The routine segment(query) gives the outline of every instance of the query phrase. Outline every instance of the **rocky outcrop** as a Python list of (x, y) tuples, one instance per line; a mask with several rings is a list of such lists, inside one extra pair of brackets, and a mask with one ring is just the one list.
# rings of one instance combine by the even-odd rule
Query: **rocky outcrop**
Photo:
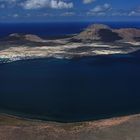
[(127, 29), (121, 29), (115, 30), (113, 31), (117, 33), (124, 39), (122, 40), (131, 41), (139, 41), (136, 39), (140, 38), (140, 29), (130, 28), (125, 28)]
[(43, 39), (36, 35), (30, 34), (22, 35), (24, 34), (13, 33), (15, 34), (11, 34), (5, 39), (9, 40), (14, 41), (22, 40), (20, 41), (25, 41), (38, 42), (42, 42), (43, 40)]
[(100, 24), (95, 24), (90, 26), (78, 35), (74, 37), (74, 39), (86, 41), (87, 40), (100, 40), (101, 38), (99, 34), (99, 31), (103, 29), (106, 30), (110, 30), (110, 28), (108, 26)]
[(24, 36), (24, 39), (35, 42), (42, 42), (43, 40), (43, 39), (36, 35), (28, 34)]
[[(88, 27), (83, 31), (77, 35), (71, 38), (70, 37), (70, 41), (79, 42), (91, 42), (95, 41), (104, 42), (134, 42), (139, 41), (140, 43), (140, 29), (133, 28), (129, 28), (113, 29), (106, 25), (102, 24), (94, 24)], [(27, 35), (15, 33), (14, 34), (10, 34), (9, 36), (5, 38), (5, 40), (10, 41), (14, 41), (19, 43), (24, 42), (28, 42), (41, 43), (46, 41), (36, 35), (30, 34), (25, 34)]]
[(117, 29), (113, 29), (106, 25), (100, 24), (96, 24), (89, 26), (89, 27), (79, 34), (73, 38), (73, 39), (81, 41), (97, 41), (108, 42), (125, 41), (136, 41), (140, 39), (140, 29), (130, 28)]

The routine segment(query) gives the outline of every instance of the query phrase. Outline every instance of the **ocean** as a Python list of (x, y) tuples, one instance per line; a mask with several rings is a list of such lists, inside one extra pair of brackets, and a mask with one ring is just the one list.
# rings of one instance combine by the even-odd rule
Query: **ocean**
[(132, 28), (132, 27), (136, 28), (140, 28), (140, 22), (61, 22), (63, 23), (59, 22), (61, 23), (0, 23), (0, 37), (4, 37), (8, 35), (13, 33), (30, 34), (34, 34), (38, 35), (42, 37), (60, 36), (74, 34), (76, 34), (82, 31), (90, 25), (94, 23), (99, 23), (106, 24), (113, 28)]
[[(49, 121), (69, 122), (85, 121), (90, 120), (100, 119), (129, 114), (140, 113), (140, 88), (139, 84), (140, 78), (140, 52), (130, 54), (126, 55), (117, 55), (99, 56), (78, 58), (67, 60), (69, 59), (63, 59), (49, 58), (43, 59), (25, 60), (17, 61), (10, 63), (0, 63), (0, 110), (1, 112), (24, 117), (36, 119), (41, 119)], [(87, 26), (87, 23), (80, 25), (77, 23), (70, 25), (70, 23), (63, 27), (65, 28), (61, 32), (59, 27), (63, 28), (62, 25), (57, 25), (55, 26), (51, 24), (49, 25), (53, 27), (58, 30), (53, 30), (49, 33), (50, 27), (44, 24), (44, 33), (43, 30), (43, 26), (32, 25), (31, 29), (29, 25), (28, 27), (29, 31), (25, 28), (27, 25), (18, 25), (17, 27), (14, 25), (0, 25), (0, 27), (5, 26), (9, 26), (10, 29), (7, 28), (5, 32), (3, 30), (1, 35), (4, 36), (7, 34), (12, 33), (12, 29), (15, 32), (19, 31), (21, 33), (37, 33), (44, 36), (49, 35), (72, 34), (78, 32)], [(116, 23), (112, 23), (112, 27), (116, 28), (125, 27), (131, 27), (130, 23), (122, 23), (118, 24)], [(135, 27), (139, 28), (140, 24), (134, 23)], [(21, 29), (21, 26), (24, 26), (25, 30)], [(74, 26), (75, 31), (70, 29)], [(11, 27), (15, 26), (15, 29), (11, 28)], [(35, 30), (35, 26), (39, 28)]]

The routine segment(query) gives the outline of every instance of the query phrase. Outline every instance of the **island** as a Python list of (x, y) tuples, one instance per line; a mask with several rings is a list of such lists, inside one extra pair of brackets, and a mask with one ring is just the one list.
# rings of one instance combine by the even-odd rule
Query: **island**
[[(140, 29), (132, 28), (128, 28), (114, 29), (106, 25), (100, 24), (93, 24), (86, 28), (81, 33), (64, 37), (53, 38), (47, 37), (41, 37), (37, 35), (29, 34), (22, 34), (14, 33), (0, 39), (0, 63), (10, 63), (14, 61), (40, 58), (44, 58), (71, 59), (87, 57), (105, 56), (114, 55), (127, 55), (139, 52), (140, 50)], [(70, 122), (64, 123), (58, 122), (33, 119), (28, 118), (1, 112), (0, 115), (0, 140), (138, 140), (140, 137), (139, 129), (140, 131), (140, 114), (133, 113), (134, 115), (131, 114), (101, 119), (77, 122)]]
[(85, 30), (78, 34), (70, 36), (63, 38), (52, 38), (52, 39), (45, 37), (47, 38), (42, 38), (36, 35), (28, 34), (19, 34), (15, 33), (11, 34), (8, 36), (0, 39), (0, 60), (6, 60), (6, 62), (10, 62), (12, 61), (25, 59), (42, 58), (52, 57), (57, 58), (64, 58), (69, 59), (77, 57), (92, 56), (100, 55), (121, 54), (126, 54), (134, 52), (140, 50), (140, 29), (131, 28), (113, 29), (106, 25), (100, 24), (93, 24), (85, 29)]

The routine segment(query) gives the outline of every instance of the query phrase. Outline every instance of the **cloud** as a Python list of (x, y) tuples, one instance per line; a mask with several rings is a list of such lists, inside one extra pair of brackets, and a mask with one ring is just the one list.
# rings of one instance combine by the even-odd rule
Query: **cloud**
[(0, 0), (0, 2), (7, 3), (15, 3), (20, 0)]
[(138, 7), (134, 9), (129, 12), (128, 16), (140, 16), (140, 7)]
[(14, 19), (15, 18), (19, 17), (19, 15), (17, 14), (13, 14)]
[(134, 8), (126, 10), (122, 9), (118, 10), (116, 8), (116, 10), (111, 12), (111, 15), (114, 16), (140, 16), (140, 7), (136, 7), (138, 8)]
[(66, 9), (73, 8), (74, 4), (73, 6), (73, 2), (67, 2), (64, 0), (0, 0), (0, 5), (2, 4), (6, 6), (7, 7), (15, 6), (19, 7), (20, 6), (24, 9), (29, 9), (27, 10), (32, 9), (39, 9), (49, 7), (47, 8), (58, 9)]
[(98, 5), (92, 9), (88, 12), (86, 13), (89, 15), (98, 15), (96, 16), (101, 15), (105, 15), (106, 13), (107, 12), (111, 10), (112, 8), (110, 4), (107, 3), (103, 5)]
[(74, 16), (76, 14), (73, 12), (64, 12), (66, 13), (62, 13), (61, 16)]
[(0, 8), (5, 9), (3, 8), (10, 7), (11, 7), (15, 5), (18, 0), (0, 0)]
[(54, 9), (66, 9), (73, 8), (73, 3), (71, 2), (67, 2), (60, 0), (28, 0), (26, 1), (21, 4), (24, 9), (29, 9), (27, 10), (32, 9), (39, 9), (48, 7)]
[(99, 5), (92, 9), (91, 11), (96, 13), (100, 12), (104, 12), (110, 10), (111, 9), (111, 5), (106, 3), (107, 4), (101, 5)]
[(14, 2), (18, 0), (16, 0), (0, 0), (0, 2), (11, 2), (9, 3)]
[[(63, 10), (62, 11), (57, 13), (53, 12), (50, 10), (48, 14), (45, 13), (45, 15), (43, 10), (48, 9), (65, 9), (69, 9), (74, 7), (74, 0), (0, 0), (0, 9), (4, 11), (5, 9), (5, 14), (7, 14), (7, 8), (11, 9), (16, 8), (14, 9), (18, 8), (17, 10), (20, 8), (28, 12), (33, 12), (29, 10), (44, 9), (42, 10), (41, 10), (41, 14), (38, 16), (78, 16), (115, 16), (125, 16), (123, 17), (130, 16), (138, 16), (136, 17), (140, 16), (140, 7), (131, 7), (131, 9), (115, 9), (115, 6), (113, 9), (112, 6), (110, 4), (106, 3), (102, 5), (96, 5), (91, 9), (83, 9), (79, 6), (76, 11), (76, 9), (69, 10), (64, 12)], [(89, 4), (98, 0), (81, 0), (80, 2), (84, 4)], [(17, 17), (21, 15), (19, 14), (12, 17)], [(30, 16), (32, 16), (31, 14)]]
[(4, 9), (5, 8), (5, 4), (1, 4), (0, 7), (0, 8)]
[(51, 8), (60, 9), (67, 8), (65, 9), (73, 8), (73, 3), (71, 2), (68, 3), (60, 0), (60, 1), (55, 0), (51, 0)]
[(85, 4), (87, 4), (97, 1), (95, 0), (83, 0), (84, 5)]
[(140, 12), (138, 11), (133, 11), (129, 12), (128, 16), (140, 16)]
[(111, 16), (128, 16), (128, 12), (126, 11), (112, 11)]

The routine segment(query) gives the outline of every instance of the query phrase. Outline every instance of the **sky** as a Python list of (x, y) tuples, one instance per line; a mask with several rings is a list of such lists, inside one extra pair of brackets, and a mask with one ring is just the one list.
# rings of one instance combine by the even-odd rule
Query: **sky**
[(140, 0), (0, 0), (0, 22), (53, 22), (60, 21), (58, 22), (83, 21), (140, 21)]

